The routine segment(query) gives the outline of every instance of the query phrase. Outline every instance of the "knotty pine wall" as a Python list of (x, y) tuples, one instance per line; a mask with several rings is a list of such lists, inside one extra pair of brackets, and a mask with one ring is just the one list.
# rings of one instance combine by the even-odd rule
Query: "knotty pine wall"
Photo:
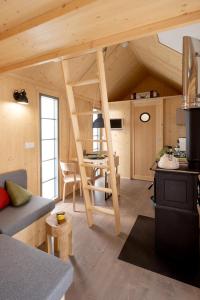
[(181, 125), (176, 125), (176, 109), (181, 107), (181, 104), (182, 98), (179, 94), (178, 96), (166, 97), (164, 97), (164, 105), (163, 110), (164, 108), (164, 115), (163, 113), (164, 118), (163, 122), (164, 138), (164, 145), (171, 145), (175, 146), (177, 142), (178, 137), (185, 137), (186, 135), (186, 130), (185, 126)]
[(173, 96), (178, 94), (181, 92), (180, 89), (175, 89), (174, 87), (170, 86), (168, 82), (167, 83), (161, 79), (159, 77), (159, 79), (154, 76), (150, 75), (148, 75), (137, 85), (134, 88), (132, 92), (143, 92), (153, 90), (155, 90), (159, 92), (160, 97), (167, 96)]
[(111, 130), (112, 139), (113, 145), (113, 151), (116, 152), (116, 155), (119, 155), (119, 172), (121, 176), (127, 178), (131, 178), (131, 123), (131, 101), (118, 101), (116, 102), (110, 102), (109, 104), (110, 114), (110, 118), (116, 118), (123, 119), (123, 129), (117, 130), (115, 129)]
[[(134, 100), (128, 100), (124, 101), (109, 102), (110, 116), (112, 118), (124, 118), (124, 128), (121, 130), (111, 130), (113, 142), (113, 149), (120, 157), (120, 161), (119, 172), (122, 178), (123, 177), (131, 178), (131, 174), (132, 172), (131, 168), (133, 155), (134, 155), (132, 147), (131, 147), (134, 136), (131, 127), (131, 122), (133, 121), (133, 117), (131, 111), (131, 102)], [(179, 137), (185, 137), (185, 126), (176, 126), (176, 109), (181, 107), (181, 95), (175, 96), (163, 97), (163, 145), (176, 145), (177, 139)], [(145, 112), (145, 106), (144, 109)]]
[[(76, 157), (73, 134), (70, 121), (65, 93), (52, 89), (48, 86), (40, 85), (31, 80), (7, 74), (0, 77), (0, 135), (1, 139), (0, 156), (0, 173), (11, 171), (23, 168), (27, 170), (28, 176), (28, 189), (35, 194), (40, 194), (40, 150), (39, 105), (39, 93), (42, 93), (59, 98), (59, 110), (60, 122), (59, 126), (60, 136), (59, 152), (60, 160), (66, 161), (72, 157)], [(26, 105), (19, 104), (14, 101), (12, 94), (15, 89), (22, 89), (22, 88), (26, 90), (30, 103)], [(82, 111), (87, 110), (91, 107), (90, 103), (81, 101), (80, 108)], [(34, 149), (25, 149), (24, 144), (26, 142), (34, 142), (35, 146)], [(85, 131), (88, 135), (88, 126), (82, 126), (82, 134), (83, 136)], [(62, 189), (62, 179), (60, 176), (60, 192)], [(79, 100), (76, 105), (79, 106)]]

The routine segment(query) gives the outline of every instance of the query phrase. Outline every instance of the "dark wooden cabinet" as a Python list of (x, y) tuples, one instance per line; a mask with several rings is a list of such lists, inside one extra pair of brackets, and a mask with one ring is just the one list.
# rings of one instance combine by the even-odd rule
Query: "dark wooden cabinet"
[(179, 170), (175, 171), (169, 170), (156, 169), (155, 176), (155, 196), (156, 200), (155, 217), (155, 235), (156, 251), (160, 254), (173, 258), (182, 260), (183, 259), (196, 260), (199, 252), (199, 217), (197, 208), (198, 190), (198, 173)]

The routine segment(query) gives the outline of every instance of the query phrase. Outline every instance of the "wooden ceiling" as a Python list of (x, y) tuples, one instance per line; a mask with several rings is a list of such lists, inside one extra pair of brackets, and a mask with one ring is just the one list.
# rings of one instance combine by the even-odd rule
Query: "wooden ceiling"
[[(126, 48), (121, 47), (121, 45), (109, 47), (104, 55), (105, 59), (106, 74), (109, 100), (121, 100), (138, 82), (142, 81), (147, 74), (148, 73), (145, 67), (140, 63), (130, 47)], [(36, 82), (41, 85), (46, 85), (65, 93), (65, 89), (61, 62), (50, 62), (48, 63), (23, 69), (14, 71), (14, 75), (22, 76)], [(93, 54), (90, 54), (85, 56), (81, 56), (75, 59), (70, 60), (71, 77), (72, 81), (88, 79), (95, 77), (96, 71), (96, 61)], [(99, 92), (96, 85), (86, 87), (79, 87), (76, 94), (87, 100), (94, 99), (98, 101), (99, 99)]]
[(176, 88), (180, 88), (182, 81), (182, 55), (179, 53), (161, 44), (158, 39), (157, 35), (155, 35), (132, 41), (130, 44), (132, 50), (140, 62), (152, 73), (163, 79), (169, 83)]
[(54, 58), (67, 55), (72, 56), (79, 53), (100, 47), (115, 45), (126, 40), (131, 40), (154, 34), (159, 31), (191, 23), (200, 21), (200, 0), (164, 0), (160, 1), (150, 0), (109, 0), (105, 1), (99, 0), (42, 0), (38, 1), (16, 0), (0, 1), (0, 72), (10, 71), (19, 68), (36, 64), (54, 59)]
[[(120, 43), (120, 45), (108, 47), (104, 55), (109, 101), (121, 100), (134, 90), (135, 87), (142, 82), (149, 76), (157, 78), (167, 86), (173, 88), (178, 95), (181, 91), (182, 80), (181, 63), (182, 55), (162, 45), (158, 41), (156, 34), (152, 36), (129, 42), (128, 47), (124, 49)], [(39, 84), (47, 85), (59, 91), (65, 92), (64, 82), (62, 68), (60, 62), (51, 62), (49, 63), (43, 64), (15, 71), (15, 74), (28, 78), (35, 81)], [(84, 80), (96, 77), (97, 68), (96, 67), (94, 54), (90, 54), (78, 57), (70, 60), (71, 80), (74, 81)], [(99, 100), (99, 92), (96, 85), (91, 85), (93, 86), (79, 87), (75, 94), (78, 95), (82, 98), (88, 100)]]

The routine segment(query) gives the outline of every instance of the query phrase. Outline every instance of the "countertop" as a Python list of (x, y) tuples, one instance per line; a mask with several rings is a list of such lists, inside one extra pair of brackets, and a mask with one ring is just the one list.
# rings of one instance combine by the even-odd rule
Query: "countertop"
[(189, 168), (187, 163), (180, 163), (180, 165), (178, 169), (167, 169), (159, 168), (158, 165), (158, 161), (155, 161), (153, 165), (150, 169), (153, 171), (161, 171), (166, 172), (181, 173), (185, 173), (196, 174), (196, 175), (200, 174), (200, 170), (196, 170), (192, 169)]

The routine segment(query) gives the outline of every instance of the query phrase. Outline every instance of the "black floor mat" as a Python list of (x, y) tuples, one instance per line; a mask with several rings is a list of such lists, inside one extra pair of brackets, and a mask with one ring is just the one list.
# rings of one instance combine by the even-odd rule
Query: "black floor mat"
[(154, 235), (155, 225), (155, 219), (144, 216), (138, 216), (138, 217), (123, 247), (119, 256), (119, 259), (124, 261), (135, 265), (177, 280), (200, 288), (200, 258), (195, 266), (188, 263), (187, 262), (177, 263), (169, 259), (158, 256), (155, 250), (155, 239)]

